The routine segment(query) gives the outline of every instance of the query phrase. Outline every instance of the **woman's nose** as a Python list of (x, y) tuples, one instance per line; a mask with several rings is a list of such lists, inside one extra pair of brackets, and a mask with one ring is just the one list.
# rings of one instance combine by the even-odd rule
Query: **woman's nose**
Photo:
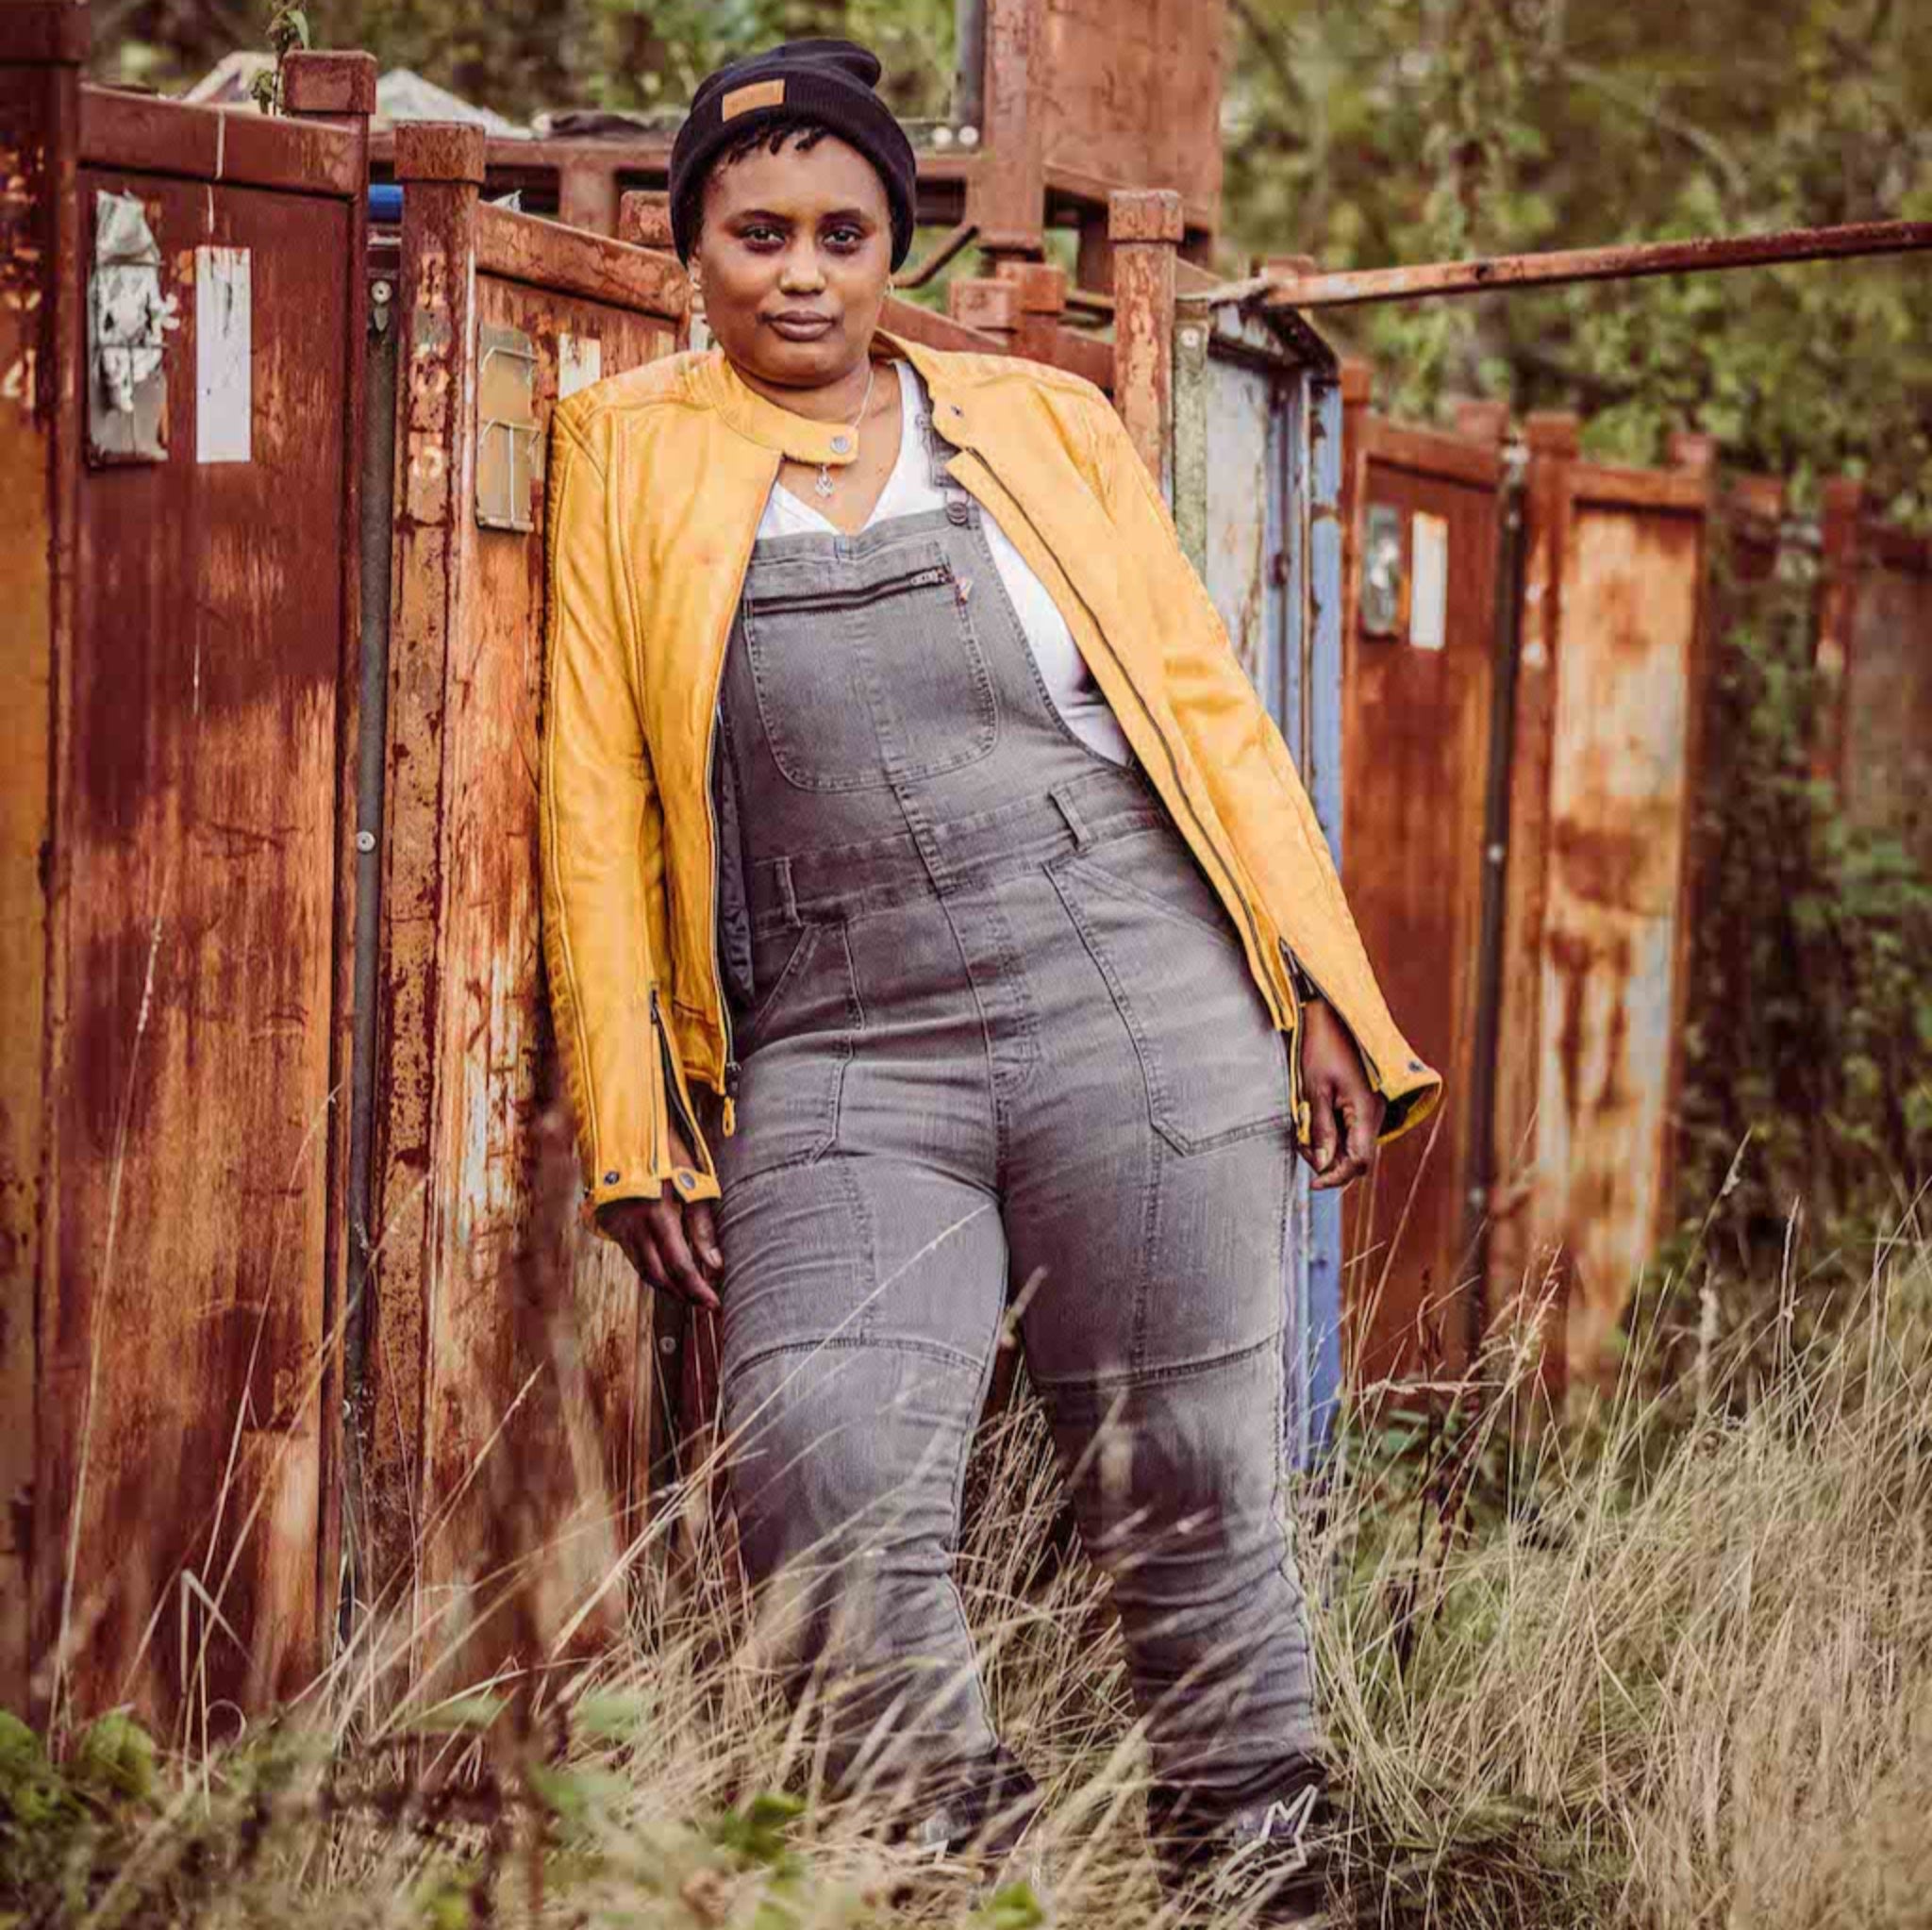
[(806, 244), (791, 249), (785, 257), (781, 270), (781, 287), (786, 292), (812, 293), (824, 286), (824, 277), (815, 245)]

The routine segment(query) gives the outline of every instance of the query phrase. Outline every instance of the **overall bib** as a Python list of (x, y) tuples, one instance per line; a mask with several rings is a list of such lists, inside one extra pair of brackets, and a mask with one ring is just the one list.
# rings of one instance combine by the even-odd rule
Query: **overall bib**
[(883, 520), (855, 536), (791, 535), (757, 543), (727, 654), (722, 702), (723, 944), (741, 1078), (735, 1137), (715, 1140), (723, 1256), (723, 1406), (744, 1560), (803, 1681), (828, 1685), (837, 1778), (970, 1790), (1001, 1757), (952, 1572), (965, 1464), (1012, 1288), (1031, 1381), (1046, 1406), (1086, 1548), (1110, 1577), (1162, 1799), (1228, 1816), (1248, 1808), (1318, 1742), (1308, 1631), (1282, 1512), (1284, 1289), (1294, 1139), (1286, 1039), (1274, 1026), (1226, 913), (1147, 782), (1085, 745), (1055, 709), (995, 565), (978, 507), (942, 471), (952, 448), (920, 417), (943, 509)]

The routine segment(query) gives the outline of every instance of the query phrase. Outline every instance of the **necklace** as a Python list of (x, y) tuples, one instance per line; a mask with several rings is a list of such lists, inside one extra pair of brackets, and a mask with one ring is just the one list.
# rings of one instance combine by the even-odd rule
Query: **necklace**
[[(860, 408), (850, 426), (856, 457), (858, 448), (859, 425), (862, 422), (870, 406), (876, 376), (877, 363), (874, 361), (869, 364), (868, 383)], [(815, 493), (822, 498), (830, 498), (834, 492), (834, 483), (828, 463), (822, 463), (813, 486)]]

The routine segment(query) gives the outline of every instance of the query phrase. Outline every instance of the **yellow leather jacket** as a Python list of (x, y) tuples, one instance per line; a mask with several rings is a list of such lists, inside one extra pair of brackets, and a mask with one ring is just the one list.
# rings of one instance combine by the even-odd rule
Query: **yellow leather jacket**
[[(715, 1171), (691, 1102), (698, 1080), (723, 1098), (722, 1129), (734, 1129), (729, 1029), (716, 952), (716, 844), (709, 770), (723, 660), (756, 532), (782, 458), (842, 466), (842, 425), (802, 419), (756, 394), (717, 351), (662, 359), (578, 391), (555, 412), (548, 492), (549, 620), (541, 787), (544, 949), (555, 1025), (592, 1209), (671, 1183), (688, 1201), (716, 1196)], [(1052, 594), (1139, 760), (1230, 911), (1256, 980), (1282, 1031), (1299, 1026), (1296, 964), (1352, 1031), (1375, 1089), (1389, 1101), (1385, 1139), (1425, 1117), (1441, 1087), (1392, 1023), (1352, 920), (1324, 836), (1279, 733), (1236, 658), (1217, 612), (1181, 549), (1161, 499), (1106, 397), (1080, 378), (1010, 358), (937, 352), (881, 334), (875, 353), (910, 358), (928, 385), (940, 427), (958, 451), (950, 471), (1007, 533)], [(665, 1129), (675, 1114), (699, 1168), (674, 1162)], [(1310, 1109), (1297, 1094), (1298, 1133), (1307, 1142)]]

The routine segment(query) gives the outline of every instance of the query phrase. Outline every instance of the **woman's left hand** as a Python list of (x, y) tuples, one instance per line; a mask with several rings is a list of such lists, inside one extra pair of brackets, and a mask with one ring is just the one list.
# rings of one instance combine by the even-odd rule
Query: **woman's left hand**
[(1345, 1027), (1324, 1001), (1305, 1005), (1300, 1043), (1303, 1084), (1311, 1110), (1310, 1146), (1301, 1150), (1318, 1176), (1311, 1182), (1313, 1190), (1340, 1190), (1367, 1174), (1373, 1164), (1387, 1102), (1373, 1090), (1357, 1052)]

